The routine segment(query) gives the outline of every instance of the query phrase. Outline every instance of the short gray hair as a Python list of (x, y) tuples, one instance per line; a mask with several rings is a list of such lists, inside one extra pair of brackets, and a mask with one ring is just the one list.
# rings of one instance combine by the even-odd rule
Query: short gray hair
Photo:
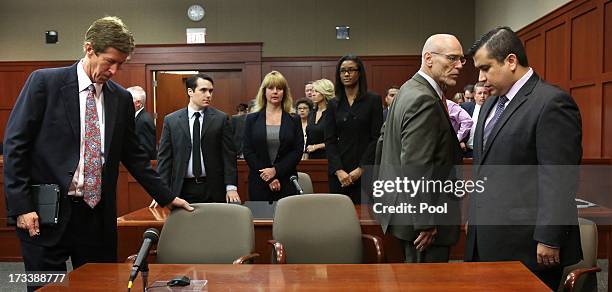
[(133, 86), (126, 89), (131, 93), (133, 100), (133, 101), (138, 100), (140, 100), (144, 106), (145, 103), (146, 105), (146, 93), (142, 87), (138, 86)]

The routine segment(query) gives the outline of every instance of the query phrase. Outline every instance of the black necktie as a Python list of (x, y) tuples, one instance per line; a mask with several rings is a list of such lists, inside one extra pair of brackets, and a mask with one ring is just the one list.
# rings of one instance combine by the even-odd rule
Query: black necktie
[(200, 127), (200, 123), (199, 119), (201, 115), (200, 112), (194, 112), (194, 120), (192, 138), (192, 164), (193, 162), (192, 168), (194, 177), (198, 178), (202, 176), (201, 159), (201, 148)]

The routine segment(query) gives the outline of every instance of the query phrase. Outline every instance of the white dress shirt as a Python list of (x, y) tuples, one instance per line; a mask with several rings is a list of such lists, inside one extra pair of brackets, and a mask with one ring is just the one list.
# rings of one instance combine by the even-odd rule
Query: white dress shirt
[[(69, 187), (68, 195), (77, 196), (83, 196), (82, 192), (84, 179), (84, 147), (85, 125), (86, 100), (89, 92), (87, 88), (92, 84), (91, 80), (86, 73), (84, 69), (84, 62), (82, 59), (77, 66), (77, 73), (79, 96), (80, 135), (79, 152), (79, 162), (76, 169), (71, 183)], [(105, 147), (104, 143), (105, 139), (105, 118), (103, 102), (104, 98), (102, 90), (104, 84), (93, 83), (95, 88), (95, 97), (98, 120), (101, 138), (101, 152), (102, 162), (104, 165), (104, 157)]]

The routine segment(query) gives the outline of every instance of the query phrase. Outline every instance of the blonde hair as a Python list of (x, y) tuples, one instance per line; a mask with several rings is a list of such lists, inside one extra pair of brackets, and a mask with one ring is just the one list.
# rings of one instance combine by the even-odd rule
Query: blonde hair
[(334, 85), (330, 80), (326, 79), (321, 79), (313, 82), (313, 89), (317, 92), (321, 93), (325, 99), (326, 102), (333, 98), (335, 93)]
[(283, 89), (282, 110), (288, 113), (294, 113), (293, 102), (292, 96), (290, 90), (288, 83), (284, 76), (278, 71), (272, 71), (266, 75), (262, 82), (257, 94), (255, 98), (255, 104), (251, 112), (258, 112), (266, 108), (267, 101), (265, 96), (265, 92), (267, 88), (276, 88)]

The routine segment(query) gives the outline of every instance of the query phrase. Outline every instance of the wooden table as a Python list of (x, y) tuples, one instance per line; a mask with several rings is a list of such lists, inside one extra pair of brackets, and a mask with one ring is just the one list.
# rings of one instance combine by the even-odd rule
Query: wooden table
[[(549, 291), (546, 285), (519, 262), (499, 262), (497, 263), (456, 263), (434, 264), (395, 264), (329, 265), (318, 264), (306, 265), (166, 265), (150, 264), (149, 285), (156, 281), (166, 281), (180, 275), (185, 275), (192, 279), (206, 279), (208, 291), (384, 291)], [(131, 265), (127, 264), (87, 264), (69, 273), (67, 286), (53, 286), (45, 287), (38, 291), (125, 291)], [(139, 275), (131, 291), (142, 291), (142, 283)]]

